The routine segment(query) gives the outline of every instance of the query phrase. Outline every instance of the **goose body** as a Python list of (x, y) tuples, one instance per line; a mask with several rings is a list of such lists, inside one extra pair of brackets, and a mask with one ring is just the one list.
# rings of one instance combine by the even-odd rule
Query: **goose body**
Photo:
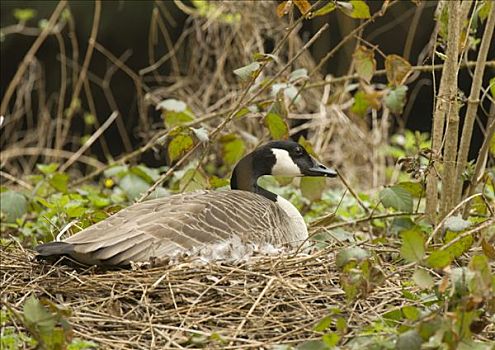
[(301, 214), (289, 201), (258, 186), (257, 179), (264, 175), (307, 176), (335, 176), (335, 172), (319, 164), (297, 143), (288, 141), (270, 142), (257, 149), (242, 159), (234, 170), (231, 181), (232, 190), (220, 191), (200, 191), (178, 194), (134, 204), (64, 240), (39, 245), (35, 248), (41, 257), (49, 257), (67, 255), (82, 263), (90, 265), (127, 265), (131, 262), (144, 262), (154, 258), (162, 259), (186, 252), (206, 250), (212, 247), (220, 248), (227, 244), (238, 246), (253, 244), (258, 246), (269, 245), (274, 247), (291, 246), (299, 246), (307, 237), (307, 229)]

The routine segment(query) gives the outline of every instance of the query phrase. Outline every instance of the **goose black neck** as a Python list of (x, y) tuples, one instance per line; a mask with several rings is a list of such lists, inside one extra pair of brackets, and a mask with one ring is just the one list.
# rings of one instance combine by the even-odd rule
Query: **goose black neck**
[(272, 168), (275, 163), (275, 156), (270, 152), (263, 155), (261, 152), (254, 152), (241, 159), (234, 169), (231, 179), (231, 189), (248, 191), (259, 194), (274, 202), (277, 200), (277, 195), (261, 187), (257, 183), (259, 177), (266, 175), (270, 175)]

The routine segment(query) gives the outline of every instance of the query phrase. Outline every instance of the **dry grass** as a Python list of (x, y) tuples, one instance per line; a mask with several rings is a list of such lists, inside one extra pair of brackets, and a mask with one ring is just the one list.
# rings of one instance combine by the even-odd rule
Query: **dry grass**
[[(96, 271), (92, 268), (78, 272), (69, 267), (44, 264), (33, 260), (33, 254), (18, 248), (2, 252), (1, 271), (1, 293), (3, 302), (20, 312), (25, 299), (31, 294), (46, 298), (71, 310), (73, 315), (69, 318), (74, 330), (74, 336), (98, 342), (104, 349), (169, 349), (202, 347), (235, 348), (266, 348), (276, 344), (296, 344), (306, 340), (319, 338), (321, 333), (313, 331), (314, 324), (329, 314), (330, 308), (339, 308), (348, 325), (347, 339), (356, 336), (358, 331), (380, 319), (382, 314), (390, 311), (392, 305), (402, 306), (405, 302), (400, 281), (406, 278), (398, 273), (390, 274), (391, 269), (381, 266), (390, 277), (365, 298), (352, 303), (346, 303), (344, 292), (339, 286), (339, 273), (335, 265), (335, 246), (308, 255), (294, 256), (258, 256), (249, 261), (235, 265), (217, 264), (203, 265), (186, 260), (178, 265), (134, 270)], [(204, 341), (202, 345), (195, 343), (193, 338)], [(215, 339), (214, 334), (218, 334), (222, 340)]]

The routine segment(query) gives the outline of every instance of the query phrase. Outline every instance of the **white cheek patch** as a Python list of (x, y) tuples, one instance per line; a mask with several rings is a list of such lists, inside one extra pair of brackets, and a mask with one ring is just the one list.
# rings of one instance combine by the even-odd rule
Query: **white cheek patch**
[(277, 176), (303, 176), (299, 168), (289, 155), (288, 151), (281, 149), (272, 148), (271, 150), (275, 156), (276, 162), (272, 169), (272, 175)]

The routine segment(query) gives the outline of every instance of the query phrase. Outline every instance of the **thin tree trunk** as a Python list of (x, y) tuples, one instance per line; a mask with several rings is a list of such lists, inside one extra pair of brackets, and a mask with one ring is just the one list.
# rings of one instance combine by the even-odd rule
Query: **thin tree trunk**
[(443, 143), (444, 128), (446, 116), (455, 99), (457, 91), (457, 62), (459, 47), (459, 1), (449, 1), (443, 4), (448, 7), (448, 38), (446, 55), (447, 57), (445, 61), (436, 102), (436, 106), (433, 118), (432, 139), (432, 156), (433, 166), (427, 176), (426, 197), (426, 212), (430, 221), (435, 224), (437, 220), (438, 196), (438, 175), (435, 170), (439, 170), (441, 174), (440, 167), (441, 154)]
[(461, 200), (462, 192), (462, 174), (466, 166), (473, 129), (474, 121), (475, 121), (478, 108), (480, 102), (479, 99), (486, 62), (489, 49), (492, 42), (492, 38), (495, 27), (495, 4), (492, 4), (481, 43), (470, 93), (468, 100), (468, 104), (458, 153), (456, 174), (455, 177), (457, 182), (456, 191), (456, 196), (455, 201), (457, 202)]

